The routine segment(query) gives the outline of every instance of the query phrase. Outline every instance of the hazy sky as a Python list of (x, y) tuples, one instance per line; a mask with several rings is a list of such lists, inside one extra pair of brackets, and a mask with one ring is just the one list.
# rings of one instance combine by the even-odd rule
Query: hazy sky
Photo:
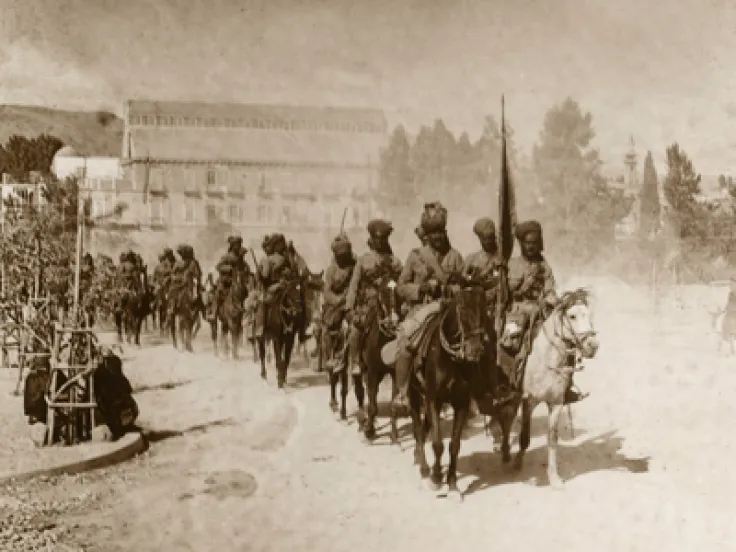
[(132, 97), (350, 105), (383, 107), (391, 124), (402, 122), (411, 130), (440, 116), (455, 133), (467, 129), (476, 138), (485, 114), (500, 115), (500, 94), (506, 93), (507, 115), (524, 150), (529, 152), (538, 135), (545, 110), (570, 95), (593, 114), (598, 146), (606, 163), (619, 167), (632, 133), (641, 152), (651, 148), (661, 166), (666, 144), (678, 139), (703, 174), (736, 171), (736, 3), (708, 0), (353, 0), (207, 0), (0, 0), (0, 101), (85, 109), (105, 108), (119, 111), (122, 100)]

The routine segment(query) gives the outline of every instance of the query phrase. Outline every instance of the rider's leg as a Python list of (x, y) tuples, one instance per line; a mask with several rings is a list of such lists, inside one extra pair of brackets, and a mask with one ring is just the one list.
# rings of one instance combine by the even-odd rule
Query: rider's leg
[(350, 324), (348, 332), (348, 365), (352, 375), (361, 375), (360, 358), (360, 333), (358, 328), (354, 324)]
[(408, 339), (400, 331), (397, 341), (397, 352), (395, 364), (395, 374), (398, 393), (393, 402), (394, 406), (402, 408), (409, 408), (408, 394), (413, 356), (408, 347)]

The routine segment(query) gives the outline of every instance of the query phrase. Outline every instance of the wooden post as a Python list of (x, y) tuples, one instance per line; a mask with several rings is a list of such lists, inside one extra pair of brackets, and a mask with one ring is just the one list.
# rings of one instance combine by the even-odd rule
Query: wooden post
[(84, 209), (84, 201), (79, 193), (78, 207), (77, 226), (76, 255), (75, 262), (74, 284), (73, 307), (73, 324), (75, 327), (78, 319), (79, 309), (80, 274), (81, 262), (81, 255), (83, 244)]

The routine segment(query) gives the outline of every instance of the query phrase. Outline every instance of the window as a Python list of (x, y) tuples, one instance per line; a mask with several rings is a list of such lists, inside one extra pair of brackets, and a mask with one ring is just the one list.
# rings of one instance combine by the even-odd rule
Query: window
[(196, 120), (196, 126), (200, 127), (203, 126), (204, 126), (204, 120), (203, 118), (197, 117)]
[(104, 199), (97, 199), (92, 202), (92, 206), (91, 215), (93, 218), (97, 218), (102, 217), (105, 213), (105, 203)]
[(268, 222), (268, 212), (267, 205), (263, 204), (259, 204), (257, 207), (257, 220), (259, 224), (264, 224)]
[(196, 223), (196, 206), (194, 200), (187, 200), (184, 204), (183, 208), (183, 212), (184, 222), (188, 224), (192, 224)]
[(156, 226), (165, 224), (164, 209), (164, 205), (162, 200), (158, 199), (152, 199), (149, 204), (149, 220), (151, 225), (156, 225)]
[(216, 186), (217, 180), (217, 175), (215, 170), (211, 168), (210, 167), (207, 171), (206, 183), (208, 188), (210, 188)]
[(213, 204), (208, 204), (206, 207), (206, 221), (208, 225), (223, 221), (223, 208), (221, 205)]
[(229, 204), (229, 219), (231, 223), (241, 223), (244, 217), (243, 208), (239, 205), (233, 204)]
[(293, 221), (292, 218), (292, 207), (288, 205), (284, 205), (282, 209), (282, 224), (289, 225), (291, 225)]

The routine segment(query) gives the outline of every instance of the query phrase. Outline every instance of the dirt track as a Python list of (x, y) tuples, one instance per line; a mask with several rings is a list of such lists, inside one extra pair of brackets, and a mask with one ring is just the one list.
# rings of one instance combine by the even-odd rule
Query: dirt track
[(413, 463), (407, 426), (400, 448), (389, 446), (383, 418), (378, 431), (385, 435), (372, 445), (361, 443), (353, 421), (338, 423), (328, 408), (323, 378), (295, 362), (287, 393), (278, 393), (272, 381), (263, 385), (252, 362), (216, 361), (200, 340), (196, 356), (173, 352), (168, 345), (132, 351), (127, 368), (153, 442), (150, 452), (126, 465), (56, 484), (41, 485), (38, 492), (51, 498), (88, 491), (100, 497), (86, 508), (59, 521), (75, 529), (63, 542), (87, 550), (319, 550), (323, 551), (434, 550), (455, 546), (526, 550), (543, 547), (548, 550), (727, 550), (736, 535), (731, 520), (735, 505), (736, 478), (730, 466), (734, 446), (729, 432), (735, 409), (730, 398), (736, 379), (731, 369), (734, 360), (716, 356), (708, 327), (694, 321), (688, 331), (678, 330), (675, 314), (667, 315), (668, 327), (656, 332), (652, 318), (626, 310), (620, 298), (598, 308), (602, 350), (577, 379), (593, 396), (573, 409), (576, 438), (571, 440), (569, 425), (562, 430), (561, 471), (568, 484), (561, 492), (547, 487), (544, 468), (546, 424), (542, 407), (535, 414), (532, 446), (522, 473), (504, 469), (481, 427), (469, 427), (461, 452), (460, 485), (466, 492), (464, 504), (450, 502), (423, 488)]

